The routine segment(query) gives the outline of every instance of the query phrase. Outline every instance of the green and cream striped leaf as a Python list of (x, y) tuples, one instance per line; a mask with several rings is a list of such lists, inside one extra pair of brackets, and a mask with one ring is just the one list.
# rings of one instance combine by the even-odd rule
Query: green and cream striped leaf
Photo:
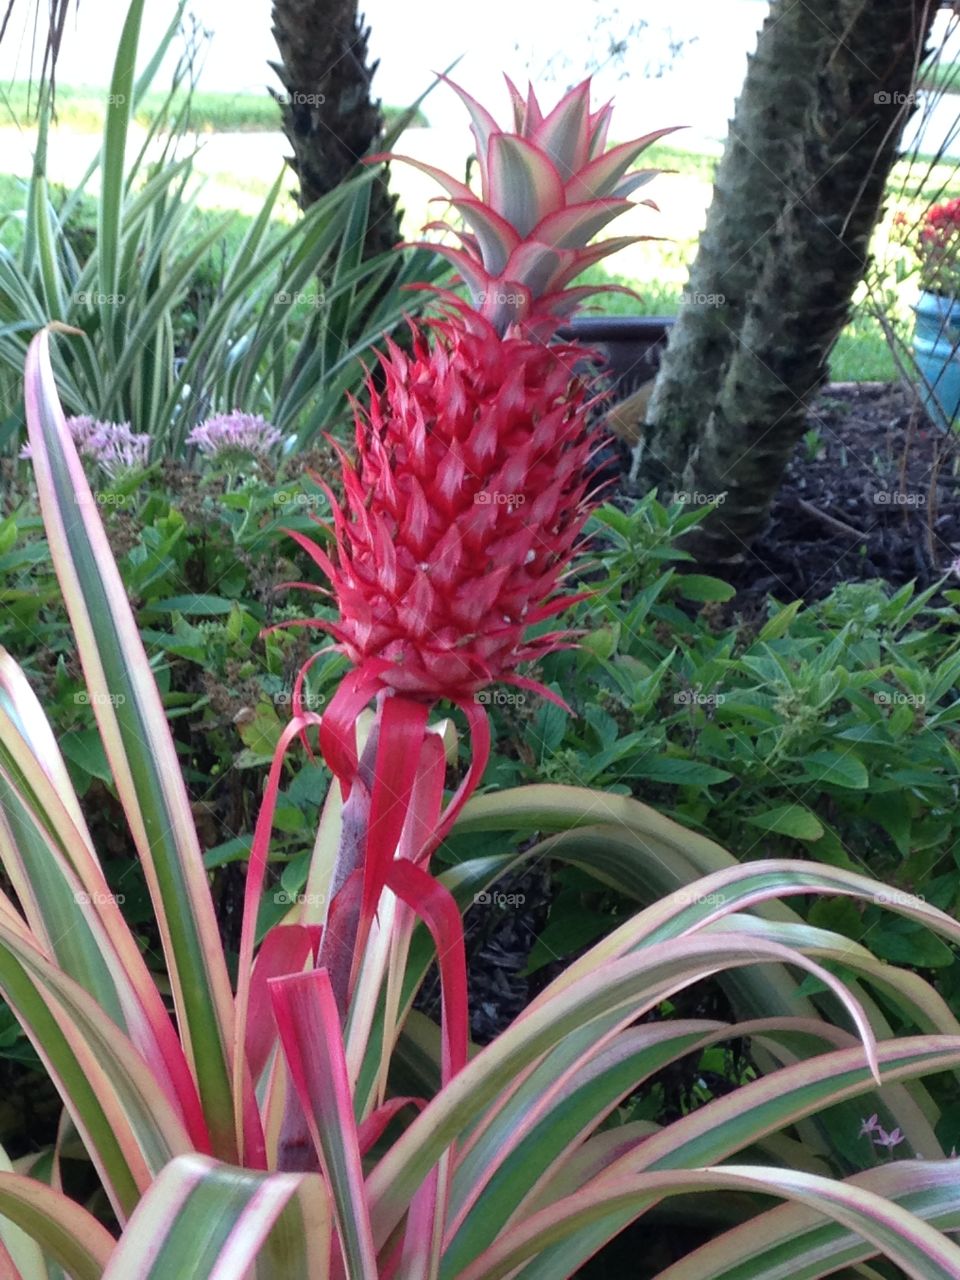
[[(472, 797), (456, 823), (455, 831), (465, 833), (477, 831), (555, 832), (607, 825), (646, 839), (661, 852), (666, 853), (683, 879), (679, 884), (734, 864), (735, 860), (721, 846), (667, 818), (633, 798), (585, 788), (552, 784), (537, 784)], [(646, 900), (650, 891), (638, 874), (634, 882), (623, 890), (640, 900)], [(617, 862), (614, 869), (619, 876), (624, 868)]]
[(280, 1036), (291, 1079), (303, 1111), (306, 1132), (319, 1156), (336, 1213), (338, 1231), (350, 1280), (377, 1280), (377, 1264), (366, 1197), (358, 1136), (337, 1007), (326, 969), (270, 980), (271, 995)]
[(164, 948), (184, 1048), (196, 1078), (215, 1153), (230, 1159), (237, 1149), (231, 1100), (232, 994), (189, 801), (163, 707), (100, 517), (60, 408), (49, 360), (49, 333), (43, 330), (33, 341), (28, 354), (25, 393), (29, 434), (42, 514), (53, 561), (69, 613), (91, 701), (118, 792), (147, 879)]
[(844, 895), (887, 906), (891, 911), (917, 921), (954, 942), (960, 942), (960, 924), (944, 912), (911, 895), (893, 893), (878, 882), (843, 869), (805, 862), (778, 859), (735, 865), (702, 878), (664, 898), (632, 917), (565, 970), (558, 982), (569, 983), (612, 958), (630, 950), (698, 930), (745, 908), (758, 907), (780, 897), (792, 894)]
[(866, 947), (844, 936), (806, 924), (779, 923), (744, 914), (736, 913), (705, 926), (711, 932), (747, 932), (773, 940), (787, 946), (795, 946), (806, 954), (842, 965), (885, 996), (889, 1004), (896, 1007), (906, 1020), (922, 1032), (960, 1035), (960, 1023), (936, 989), (914, 972), (877, 959)]
[[(842, 1049), (787, 1067), (767, 1077), (742, 1085), (735, 1093), (715, 1100), (657, 1132), (605, 1164), (603, 1176), (630, 1176), (642, 1171), (702, 1167), (734, 1156), (766, 1137), (850, 1098), (864, 1097), (874, 1087), (860, 1049)], [(551, 1247), (519, 1272), (526, 1280), (556, 1280), (574, 1274), (577, 1268), (638, 1215), (639, 1207), (613, 1209), (580, 1228), (555, 1249)], [(960, 1037), (909, 1037), (877, 1046), (882, 1085), (955, 1069), (960, 1060)], [(557, 1188), (571, 1192), (561, 1170)]]
[[(133, 108), (135, 69), (144, 4), (144, 0), (132, 0), (127, 10), (120, 36), (111, 81), (101, 155), (102, 182), (98, 208), (97, 236), (100, 296), (105, 299), (115, 298), (119, 291), (119, 263), (124, 192), (126, 139)], [(110, 313), (110, 304), (106, 301), (100, 306), (105, 327), (112, 327), (113, 319)]]
[[(471, 798), (454, 828), (459, 833), (490, 831), (525, 833), (557, 832), (501, 865), (500, 873), (527, 860), (554, 859), (571, 864), (644, 905), (684, 887), (709, 874), (738, 865), (735, 859), (717, 843), (672, 821), (637, 800), (585, 788), (548, 784), (538, 784)], [(781, 966), (734, 971), (720, 977), (738, 1012), (744, 1017), (773, 1015), (816, 1016), (816, 1004), (799, 993), (797, 980)], [(801, 918), (786, 905), (774, 900), (757, 905), (756, 913), (771, 919), (797, 922)]]
[[(0, 650), (0, 859), (39, 947), (97, 1000), (103, 1010), (140, 1050), (161, 1085), (182, 1114), (199, 1149), (206, 1149), (208, 1138), (193, 1079), (161, 997), (97, 860), (63, 761), (41, 709), (18, 667)], [(28, 723), (30, 739), (19, 730)]]
[[(779, 938), (791, 945), (804, 938), (827, 945), (826, 935), (810, 933), (802, 918), (774, 898), (767, 900), (753, 871), (776, 872), (777, 865), (787, 873), (774, 893), (790, 893), (793, 885), (804, 892), (851, 894), (919, 920), (955, 942), (960, 934), (955, 920), (908, 895), (839, 869), (818, 868), (810, 879), (811, 864), (755, 864), (746, 870), (722, 850), (628, 798), (602, 796), (576, 788), (521, 788), (524, 793), (547, 791), (548, 799), (561, 801), (559, 815), (550, 822), (542, 796), (519, 793), (522, 822), (543, 822), (545, 827), (588, 817), (596, 809), (625, 823), (634, 822), (641, 834), (611, 826), (581, 828), (541, 842), (509, 863), (489, 859), (489, 871), (481, 860), (456, 867), (458, 882), (469, 880), (473, 893), (524, 859), (557, 856), (625, 890), (632, 886), (645, 901), (664, 890), (669, 894), (627, 925), (657, 937), (682, 927), (737, 928), (738, 917), (726, 916), (730, 926), (723, 925), (723, 914), (749, 905), (751, 923), (744, 930)], [(836, 946), (848, 954), (828, 957), (850, 961), (848, 968), (879, 991), (922, 1031), (957, 1032), (956, 1021), (936, 991), (913, 974), (876, 962), (866, 951), (837, 937)], [(799, 994), (797, 980), (783, 967), (768, 967), (723, 973), (718, 977), (742, 1016), (814, 1015), (816, 1004)], [(909, 1121), (911, 1112), (936, 1110), (919, 1081), (907, 1086), (913, 1101), (904, 1100), (898, 1109), (900, 1126), (910, 1131), (915, 1148), (935, 1153), (940, 1149), (929, 1137), (929, 1126)], [(894, 1034), (880, 1008), (858, 980), (851, 979), (851, 989), (865, 1008), (878, 1039)], [(677, 852), (688, 841), (698, 867), (722, 864), (708, 879), (696, 879), (677, 891), (684, 878)], [(580, 963), (590, 965), (606, 946), (613, 953), (620, 949), (614, 934)], [(517, 820), (508, 816), (497, 821), (508, 827)], [(564, 980), (578, 972), (575, 965)], [(495, 821), (491, 813), (483, 821)]]
[[(654, 1072), (688, 1054), (725, 1040), (749, 1037), (764, 1040), (782, 1061), (795, 1061), (798, 1054), (809, 1060), (826, 1049), (855, 1047), (857, 1041), (851, 1034), (822, 1022), (792, 1019), (772, 1019), (732, 1025), (703, 1022), (659, 1022), (624, 1031), (584, 1060), (575, 1070), (557, 1076), (553, 1061), (560, 1049), (547, 1056), (502, 1106), (494, 1107), (458, 1152), (451, 1195), (445, 1265), (453, 1270), (478, 1254), (511, 1219), (528, 1215), (554, 1187), (570, 1178), (565, 1165), (613, 1107)], [(900, 1085), (890, 1085), (883, 1092), (890, 1106), (882, 1120), (890, 1129), (902, 1124), (910, 1100)], [(921, 1128), (929, 1152), (940, 1150), (930, 1127)], [(919, 1128), (924, 1118), (909, 1114)]]
[(454, 1274), (491, 1243), (528, 1197), (535, 1194), (538, 1182), (601, 1123), (618, 1102), (657, 1071), (680, 1058), (740, 1032), (722, 1023), (680, 1021), (673, 1023), (655, 1023), (623, 1031), (572, 1070), (557, 1076), (549, 1054), (502, 1106), (494, 1109), (492, 1120), (458, 1149), (449, 1200), (444, 1266)]
[(97, 1001), (74, 980), (49, 961), (4, 904), (0, 905), (0, 991), (38, 1052), (69, 1111), (121, 1221), (129, 1215), (144, 1190), (170, 1159), (195, 1147), (178, 1112), (139, 1052), (104, 1014)]
[[(570, 833), (569, 843), (555, 846), (548, 840), (515, 854), (470, 859), (446, 870), (438, 877), (465, 912), (478, 893), (485, 890), (502, 876), (544, 856), (554, 856), (580, 868), (606, 882), (647, 901), (657, 893), (641, 892), (669, 864), (675, 848), (671, 845), (651, 846), (647, 840), (621, 839), (622, 828), (607, 827), (597, 842), (597, 859), (579, 843), (590, 833), (580, 830)], [(782, 1015), (817, 1017), (814, 1002), (798, 994), (799, 982), (783, 966), (765, 966), (720, 974), (720, 982), (743, 995), (736, 1007), (746, 1016)], [(414, 930), (403, 986), (399, 1020), (408, 1015), (415, 995), (435, 958), (432, 941), (425, 927)], [(375, 1023), (366, 1060), (357, 1085), (358, 1107), (367, 1108), (379, 1066), (382, 1025), (382, 1009)], [(542, 822), (544, 829), (550, 829), (549, 803), (525, 794), (543, 789), (538, 787), (522, 788), (523, 799), (536, 805), (520, 822)], [(692, 834), (636, 802), (629, 802), (675, 839)], [(574, 788), (546, 787), (551, 794), (574, 792), (577, 804), (584, 805), (587, 797), (595, 797), (601, 805), (608, 799), (617, 802), (624, 798)], [(495, 811), (487, 816), (494, 829), (524, 829), (512, 815), (517, 800), (508, 800), (503, 821)], [(777, 902), (761, 904), (757, 911), (795, 922), (801, 918)], [(668, 892), (695, 879), (701, 871), (686, 863), (682, 870), (689, 873), (689, 880), (678, 872), (662, 887)], [(738, 865), (723, 850), (707, 841), (703, 842), (718, 856), (701, 870)], [(570, 821), (561, 806), (557, 821)], [(507, 796), (516, 797), (518, 792), (506, 792)]]
[(261, 1280), (330, 1280), (331, 1220), (328, 1195), (318, 1174), (266, 1174), (247, 1171), (196, 1155), (180, 1156), (167, 1167), (141, 1201), (103, 1273), (102, 1280), (245, 1280), (255, 1275)]
[[(573, 1274), (562, 1251), (564, 1243), (582, 1229), (612, 1212), (635, 1217), (665, 1196), (722, 1191), (750, 1191), (779, 1196), (809, 1208), (861, 1237), (915, 1280), (954, 1280), (960, 1272), (960, 1248), (944, 1234), (907, 1209), (863, 1186), (790, 1170), (748, 1165), (651, 1173), (604, 1173), (573, 1197), (545, 1209), (500, 1237), (494, 1246), (458, 1275), (457, 1280), (498, 1280), (519, 1274), (527, 1280), (535, 1274), (557, 1280)], [(545, 1272), (541, 1263), (549, 1255), (554, 1269)], [(534, 1270), (521, 1266), (529, 1258), (538, 1259)]]
[[(583, 788), (544, 784), (473, 797), (466, 806), (455, 828), (458, 833), (489, 831), (570, 833), (542, 841), (535, 849), (537, 857), (554, 856), (574, 863), (642, 903), (697, 886), (689, 898), (727, 892), (723, 872), (728, 871), (734, 881), (744, 868), (717, 844), (667, 818), (634, 799)], [(817, 866), (823, 877), (816, 883), (801, 878), (792, 890), (782, 886), (774, 893), (832, 892), (858, 896), (911, 918), (955, 941), (960, 941), (960, 925), (949, 916), (917, 898), (842, 869)], [(761, 894), (755, 901), (756, 914), (777, 922), (802, 923), (801, 917), (770, 895)], [(811, 865), (782, 861), (757, 864), (772, 870), (779, 865), (790, 870)], [(714, 902), (692, 903), (686, 905), (712, 907)], [(735, 909), (728, 901), (721, 902), (724, 910)]]
[(505, 1081), (520, 1081), (521, 1076), (572, 1033), (589, 1036), (592, 1024), (592, 1043), (631, 1023), (671, 993), (729, 966), (789, 961), (819, 976), (843, 1001), (864, 1040), (858, 1062), (873, 1061), (876, 1049), (870, 1029), (856, 1003), (847, 996), (840, 983), (820, 967), (773, 944), (754, 939), (744, 945), (729, 937), (686, 937), (655, 944), (611, 961), (572, 985), (556, 983), (492, 1044), (480, 1052), (444, 1089), (413, 1122), (369, 1176), (368, 1187), (375, 1238), (379, 1248), (405, 1212), (411, 1196), (452, 1141), (469, 1129), (488, 1105), (503, 1094)]
[[(704, 1165), (730, 1156), (762, 1136), (773, 1133), (843, 1099), (863, 1095), (870, 1076), (859, 1047), (826, 1052), (740, 1086), (736, 1092), (716, 1099), (675, 1122), (644, 1146), (642, 1167), (659, 1168)], [(916, 1036), (883, 1043), (876, 1049), (882, 1085), (954, 1067), (960, 1054), (960, 1037)]]
[(64, 760), (46, 715), (19, 666), (7, 651), (0, 646), (0, 762), (17, 778), (18, 784), (34, 797), (45, 779), (50, 784), (45, 793), (58, 803), (48, 805), (54, 812), (65, 811), (67, 819), (63, 826), (67, 836), (58, 834), (66, 854), (72, 857), (75, 853), (85, 862), (96, 857), (86, 827), (85, 821)]
[(109, 1232), (85, 1209), (61, 1193), (35, 1178), (11, 1171), (4, 1160), (0, 1169), (0, 1213), (3, 1217), (0, 1235), (23, 1280), (47, 1280), (48, 1272), (41, 1258), (46, 1258), (59, 1265), (74, 1280), (100, 1280), (116, 1243)]
[[(785, 1204), (752, 1218), (749, 1222), (730, 1230), (659, 1274), (658, 1280), (816, 1280), (843, 1267), (852, 1267), (876, 1255), (876, 1250), (859, 1235), (805, 1205)], [(847, 1178), (848, 1185), (864, 1188), (893, 1202), (942, 1231), (954, 1231), (960, 1228), (960, 1179), (953, 1161), (900, 1161)]]
[[(0, 1216), (0, 1241), (22, 1280), (48, 1280), (47, 1270), (40, 1245), (14, 1218)], [(14, 1174), (18, 1172), (4, 1150), (0, 1147), (0, 1174)]]

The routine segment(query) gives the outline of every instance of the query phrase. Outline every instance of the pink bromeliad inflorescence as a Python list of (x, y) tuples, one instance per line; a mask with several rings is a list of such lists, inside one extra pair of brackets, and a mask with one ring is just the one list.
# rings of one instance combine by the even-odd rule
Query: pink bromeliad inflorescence
[[(334, 520), (323, 545), (292, 531), (331, 585), (340, 617), (305, 624), (325, 630), (353, 665), (322, 715), (319, 745), (349, 808), (351, 839), (341, 842), (336, 884), (319, 956), (345, 1009), (383, 888), (389, 888), (427, 920), (437, 941), (445, 987), (464, 996), (445, 1004), (447, 1063), (451, 1071), (464, 1061), (466, 1016), (446, 1017), (466, 1000), (459, 913), (426, 870), (430, 856), (479, 782), (489, 755), (489, 724), (478, 692), (500, 680), (548, 692), (518, 670), (571, 640), (569, 632), (539, 628), (576, 598), (563, 589), (590, 507), (589, 459), (594, 445), (587, 422), (598, 388), (582, 371), (584, 349), (557, 340), (556, 330), (593, 289), (567, 287), (580, 272), (633, 239), (589, 243), (659, 170), (630, 168), (648, 146), (670, 129), (605, 150), (612, 108), (591, 109), (589, 80), (577, 87), (546, 115), (531, 88), (525, 99), (508, 80), (514, 107), (514, 129), (504, 131), (477, 101), (453, 85), (471, 115), (479, 165), (480, 192), (418, 161), (447, 191), (451, 208), (462, 218), (461, 247), (433, 246), (455, 263), (470, 299), (442, 293), (440, 315), (413, 325), (409, 351), (387, 341), (378, 379), (368, 379), (369, 407), (356, 406), (355, 460), (341, 448), (343, 502), (329, 492)], [(427, 723), (430, 708), (444, 699), (463, 709), (471, 731), (470, 765), (451, 801), (441, 810), (444, 761)], [(356, 748), (357, 716), (376, 698), (379, 715), (361, 756)], [(314, 723), (302, 699), (304, 667), (292, 699), (301, 724)]]
[(487, 322), (464, 311), (415, 332), (410, 355), (391, 344), (383, 362), (384, 390), (371, 393), (370, 410), (357, 410), (357, 465), (342, 457), (346, 511), (334, 502), (336, 557), (295, 534), (331, 581), (342, 617), (326, 625), (358, 670), (370, 670), (386, 689), (429, 700), (468, 698), (495, 680), (517, 682), (516, 668), (550, 651), (563, 636), (559, 632), (526, 639), (525, 630), (564, 609), (568, 597), (555, 594), (587, 515), (588, 458), (592, 445), (585, 426), (590, 389), (569, 371), (581, 351), (568, 345), (553, 347), (515, 335), (500, 338)]
[(617, 238), (589, 246), (590, 237), (632, 204), (626, 196), (661, 171), (627, 172), (643, 151), (668, 128), (604, 151), (612, 108), (591, 109), (589, 80), (574, 89), (546, 116), (531, 88), (525, 100), (508, 79), (514, 103), (515, 132), (502, 131), (482, 105), (453, 85), (471, 113), (481, 178), (481, 195), (430, 166), (410, 161), (439, 178), (467, 225), (463, 249), (437, 248), (455, 263), (471, 293), (470, 305), (449, 298), (444, 316), (414, 326), (411, 354), (388, 342), (382, 364), (382, 390), (369, 379), (370, 409), (356, 408), (356, 464), (341, 451), (345, 507), (333, 500), (335, 555), (296, 534), (333, 586), (341, 620), (325, 626), (354, 664), (386, 689), (431, 700), (468, 697), (492, 681), (516, 678), (516, 668), (562, 643), (563, 632), (525, 640), (526, 629), (561, 611), (567, 600), (555, 594), (573, 556), (588, 510), (588, 413), (596, 398), (590, 383), (574, 371), (583, 348), (550, 340), (563, 319), (595, 288), (564, 288), (581, 270), (636, 238)]

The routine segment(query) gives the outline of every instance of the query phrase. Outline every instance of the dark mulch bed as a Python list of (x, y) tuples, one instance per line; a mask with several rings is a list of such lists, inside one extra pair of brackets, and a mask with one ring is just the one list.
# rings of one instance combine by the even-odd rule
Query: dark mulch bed
[[(487, 1044), (503, 1031), (523, 1010), (535, 994), (525, 973), (527, 958), (546, 921), (551, 894), (549, 874), (543, 866), (535, 866), (515, 873), (500, 880), (465, 913), (464, 926), (468, 965), (468, 989), (471, 1038), (478, 1044)], [(437, 1020), (440, 1012), (440, 989), (438, 972), (433, 966), (415, 1001), (416, 1006)]]
[(738, 565), (726, 568), (723, 575), (738, 591), (734, 606), (741, 615), (750, 614), (752, 603), (761, 611), (767, 593), (784, 602), (802, 597), (810, 603), (827, 595), (839, 582), (883, 579), (896, 588), (914, 579), (921, 588), (939, 580), (960, 552), (960, 478), (956, 475), (957, 439), (937, 429), (918, 408), (914, 392), (896, 384), (842, 384), (826, 388), (812, 407), (807, 422), (811, 435), (798, 446), (765, 528)]

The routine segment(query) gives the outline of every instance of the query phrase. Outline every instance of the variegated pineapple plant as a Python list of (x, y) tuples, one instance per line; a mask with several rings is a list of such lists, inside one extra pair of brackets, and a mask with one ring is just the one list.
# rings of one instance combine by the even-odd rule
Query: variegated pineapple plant
[[(471, 114), (481, 185), (480, 194), (431, 167), (467, 226), (462, 249), (438, 248), (455, 264), (469, 290), (469, 304), (448, 295), (444, 316), (414, 328), (411, 355), (390, 342), (382, 359), (382, 391), (369, 379), (370, 409), (356, 409), (356, 465), (341, 452), (346, 511), (328, 490), (334, 518), (335, 556), (294, 532), (332, 586), (342, 616), (327, 628), (354, 667), (322, 718), (321, 742), (328, 763), (349, 795), (360, 773), (353, 743), (357, 711), (376, 695), (380, 702), (372, 776), (395, 778), (391, 796), (372, 794), (367, 821), (373, 842), (344, 841), (335, 879), (340, 888), (330, 911), (339, 925), (321, 944), (321, 960), (337, 979), (341, 1005), (356, 979), (374, 912), (386, 885), (415, 907), (419, 892), (412, 882), (404, 894), (391, 877), (417, 875), (482, 774), (490, 738), (477, 693), (495, 680), (524, 685), (553, 696), (516, 670), (566, 641), (562, 631), (528, 637), (528, 630), (561, 612), (571, 600), (559, 590), (588, 514), (591, 388), (574, 370), (581, 349), (552, 340), (560, 323), (593, 290), (565, 288), (583, 269), (632, 240), (588, 241), (632, 202), (626, 196), (660, 171), (627, 172), (646, 148), (670, 129), (606, 150), (611, 106), (592, 111), (587, 80), (545, 115), (532, 89), (524, 100), (508, 79), (514, 105), (515, 131), (504, 131), (477, 101), (453, 84)], [(429, 706), (442, 699), (465, 709), (473, 735), (473, 766), (439, 827), (409, 860), (393, 856), (425, 743)], [(465, 1053), (460, 1020), (458, 1059)]]
[[(910, 1276), (939, 1280), (960, 1275), (960, 1251), (946, 1233), (960, 1222), (960, 1179), (937, 1139), (937, 1106), (917, 1078), (960, 1070), (960, 1026), (929, 986), (836, 934), (811, 928), (775, 899), (796, 892), (878, 901), (958, 942), (960, 925), (933, 907), (843, 870), (793, 862), (738, 864), (714, 845), (627, 798), (552, 786), (476, 797), (490, 742), (479, 691), (492, 680), (528, 681), (517, 669), (565, 639), (529, 629), (563, 610), (563, 580), (586, 516), (589, 387), (572, 372), (573, 351), (549, 340), (578, 297), (565, 284), (605, 250), (587, 243), (646, 175), (627, 173), (648, 140), (604, 151), (610, 109), (593, 112), (583, 84), (547, 115), (514, 91), (515, 131), (503, 133), (471, 99), (483, 184), (480, 198), (444, 179), (469, 228), (456, 261), (473, 294), (415, 333), (411, 352), (387, 348), (383, 386), (357, 414), (356, 462), (344, 458), (344, 499), (324, 545), (304, 542), (336, 596), (340, 619), (326, 627), (354, 664), (322, 718), (298, 707), (278, 747), (254, 834), (236, 979), (229, 977), (186, 791), (158, 689), (53, 385), (46, 330), (32, 344), (26, 374), (27, 419), (43, 518), (113, 779), (153, 901), (167, 976), (159, 983), (111, 895), (56, 743), (29, 684), (10, 657), (0, 657), (0, 856), (11, 892), (0, 894), (0, 989), (49, 1069), (110, 1201), (119, 1234), (59, 1190), (59, 1146), (46, 1181), (0, 1161), (0, 1273), (15, 1280), (48, 1280), (48, 1261), (79, 1280), (563, 1280), (621, 1229), (670, 1195), (731, 1189), (755, 1199), (756, 1215), (662, 1273), (662, 1280), (826, 1275), (883, 1253)], [(491, 1046), (469, 1053), (461, 911), (503, 873), (545, 855), (570, 861), (650, 905), (575, 962)], [(257, 943), (257, 919), (285, 750), (315, 732), (337, 781), (325, 802), (303, 901)], [(607, 1122), (666, 1065), (731, 1038), (748, 1037), (757, 1048), (757, 1077), (670, 1125)], [(516, 856), (472, 858), (434, 877), (429, 856), (454, 822), (460, 831), (556, 832)], [(642, 1019), (680, 989), (711, 975), (726, 984), (738, 1021)], [(862, 1116), (924, 1158), (849, 1173)], [(461, 707), (471, 730), (471, 763), (445, 801), (451, 729), (428, 718), (440, 701)], [(442, 976), (442, 1029), (411, 1011), (414, 997), (435, 957)], [(815, 977), (825, 995), (804, 994), (790, 968)], [(416, 1092), (397, 1095), (391, 1068), (400, 1063)], [(885, 1008), (919, 1033), (895, 1038)], [(823, 962), (844, 965), (844, 983)]]

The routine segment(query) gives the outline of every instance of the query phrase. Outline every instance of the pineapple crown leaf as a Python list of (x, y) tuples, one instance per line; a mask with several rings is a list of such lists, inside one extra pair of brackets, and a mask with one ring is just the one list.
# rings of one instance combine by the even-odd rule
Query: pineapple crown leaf
[(557, 317), (569, 314), (586, 295), (580, 289), (564, 299), (567, 284), (589, 266), (626, 245), (648, 237), (613, 238), (593, 246), (589, 242), (616, 217), (633, 206), (627, 197), (661, 173), (661, 169), (629, 170), (647, 147), (675, 130), (665, 127), (605, 151), (612, 111), (610, 103), (591, 111), (589, 78), (572, 88), (551, 111), (544, 113), (531, 85), (525, 99), (509, 77), (505, 77), (513, 106), (514, 131), (503, 130), (483, 105), (447, 76), (439, 77), (454, 90), (470, 115), (480, 175), (480, 194), (435, 166), (403, 155), (375, 156), (371, 160), (397, 159), (410, 164), (438, 182), (464, 223), (459, 247), (429, 245), (454, 264), (468, 290), (474, 307), (501, 333), (546, 311)]

